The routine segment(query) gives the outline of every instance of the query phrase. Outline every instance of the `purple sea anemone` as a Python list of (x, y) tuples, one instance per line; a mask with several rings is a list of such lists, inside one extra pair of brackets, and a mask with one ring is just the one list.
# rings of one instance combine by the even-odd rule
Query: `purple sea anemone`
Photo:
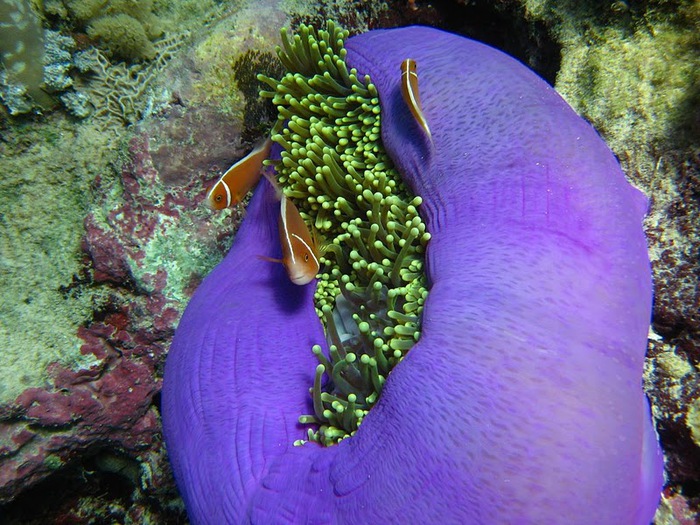
[[(382, 142), (411, 191), (422, 198), (420, 213), (431, 235), (426, 252), (428, 295), (422, 314), (420, 339), (388, 376), (379, 399), (352, 436), (331, 447), (292, 444), (308, 434), (297, 418), (314, 410), (308, 391), (318, 362), (309, 348), (327, 341), (313, 302), (314, 286), (293, 286), (282, 267), (257, 258), (279, 254), (278, 204), (267, 180), (259, 184), (229, 255), (201, 284), (183, 316), (168, 357), (163, 393), (163, 423), (172, 466), (193, 523), (273, 523), (648, 524), (653, 518), (662, 482), (662, 461), (641, 381), (652, 297), (650, 267), (641, 222), (647, 206), (646, 198), (626, 181), (615, 158), (597, 134), (552, 88), (516, 60), (477, 42), (429, 28), (411, 27), (363, 34), (346, 41), (348, 65), (369, 76), (380, 97)], [(400, 65), (407, 57), (417, 61), (422, 108), (433, 136), (430, 142), (401, 97)]]

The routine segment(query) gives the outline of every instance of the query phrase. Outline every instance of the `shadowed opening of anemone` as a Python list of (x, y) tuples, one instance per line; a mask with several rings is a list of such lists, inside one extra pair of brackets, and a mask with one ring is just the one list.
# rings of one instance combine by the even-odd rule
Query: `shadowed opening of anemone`
[(272, 139), (282, 147), (281, 159), (267, 162), (273, 165), (284, 194), (295, 203), (307, 224), (312, 225), (324, 240), (315, 299), (316, 310), (324, 325), (329, 349), (327, 356), (318, 344), (311, 349), (319, 361), (311, 391), (315, 414), (300, 415), (299, 422), (310, 425), (307, 439), (327, 445), (334, 444), (354, 433), (379, 397), (387, 376), (419, 338), (421, 313), (427, 294), (424, 260), (425, 247), (431, 237), (417, 211), (422, 198), (411, 196), (381, 143), (381, 118), (377, 91), (368, 76), (359, 76), (356, 70), (346, 68), (344, 42), (349, 33), (328, 22), (326, 30), (316, 30), (303, 24), (292, 37), (282, 30), (282, 45), (276, 51), (287, 73), (279, 80), (259, 75), (259, 79), (272, 89), (260, 94), (271, 99), (279, 112)]

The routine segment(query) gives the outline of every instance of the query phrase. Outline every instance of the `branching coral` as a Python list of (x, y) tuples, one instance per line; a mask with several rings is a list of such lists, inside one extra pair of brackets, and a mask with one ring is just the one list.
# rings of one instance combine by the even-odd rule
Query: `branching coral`
[[(368, 76), (360, 76), (345, 64), (344, 41), (348, 34), (329, 22), (325, 32), (302, 25), (291, 41), (284, 30), (278, 54), (288, 72), (280, 81), (260, 76), (273, 90), (262, 94), (272, 99), (279, 112), (278, 122), (284, 128), (272, 138), (283, 147), (281, 159), (275, 166), (286, 195), (294, 200), (304, 216), (326, 240), (322, 269), (315, 297), (317, 311), (324, 322), (331, 357), (324, 356), (319, 345), (312, 350), (319, 360), (312, 392), (315, 414), (301, 417), (300, 422), (320, 424), (318, 431), (309, 430), (309, 439), (332, 444), (352, 434), (377, 400), (386, 377), (419, 337), (420, 315), (427, 293), (423, 265), (423, 255), (430, 236), (417, 211), (422, 199), (410, 195), (381, 143), (379, 98)], [(321, 388), (324, 373), (329, 376), (327, 392)]]

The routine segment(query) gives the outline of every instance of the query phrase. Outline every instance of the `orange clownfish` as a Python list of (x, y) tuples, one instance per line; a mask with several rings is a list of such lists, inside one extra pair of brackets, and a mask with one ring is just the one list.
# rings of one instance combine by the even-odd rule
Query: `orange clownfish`
[(237, 162), (226, 171), (208, 193), (207, 201), (212, 209), (218, 210), (237, 205), (260, 179), (262, 172), (262, 163), (269, 155), (272, 142), (269, 137), (246, 156)]
[(404, 60), (401, 65), (401, 90), (403, 98), (411, 113), (425, 133), (432, 144), (432, 136), (426, 119), (423, 113), (419, 96), (417, 68), (415, 60), (409, 58)]
[(307, 226), (293, 202), (285, 196), (282, 196), (280, 207), (279, 230), (283, 256), (281, 261), (293, 283), (299, 285), (304, 285), (312, 281), (320, 270), (319, 253), (316, 241), (311, 235)]
[(315, 237), (310, 234), (309, 229), (293, 202), (282, 193), (272, 175), (265, 173), (266, 177), (274, 187), (280, 202), (279, 233), (282, 252), (282, 259), (277, 259), (264, 256), (259, 257), (264, 260), (283, 264), (291, 281), (298, 285), (305, 285), (312, 281), (318, 273), (320, 268), (320, 252)]

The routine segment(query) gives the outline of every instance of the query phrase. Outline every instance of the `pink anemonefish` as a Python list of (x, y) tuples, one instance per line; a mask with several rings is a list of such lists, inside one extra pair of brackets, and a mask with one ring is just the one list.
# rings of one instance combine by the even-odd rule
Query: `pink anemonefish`
[(282, 193), (273, 176), (265, 173), (266, 178), (271, 182), (280, 200), (279, 233), (282, 252), (282, 259), (277, 259), (264, 256), (260, 256), (261, 259), (283, 264), (291, 281), (298, 285), (305, 285), (312, 281), (318, 273), (320, 268), (320, 251), (315, 238), (310, 232), (300, 213), (292, 201)]
[(417, 68), (415, 60), (409, 58), (404, 60), (401, 64), (401, 90), (403, 98), (411, 113), (425, 133), (432, 144), (432, 136), (426, 119), (423, 113), (419, 96)]
[(272, 141), (269, 137), (246, 156), (237, 162), (226, 171), (208, 193), (207, 201), (210, 207), (215, 210), (220, 210), (238, 204), (261, 178), (263, 161), (269, 156)]
[(283, 255), (282, 262), (292, 282), (298, 285), (304, 285), (312, 281), (320, 270), (319, 253), (316, 241), (311, 235), (307, 226), (297, 208), (289, 198), (283, 195), (280, 205), (279, 229)]

